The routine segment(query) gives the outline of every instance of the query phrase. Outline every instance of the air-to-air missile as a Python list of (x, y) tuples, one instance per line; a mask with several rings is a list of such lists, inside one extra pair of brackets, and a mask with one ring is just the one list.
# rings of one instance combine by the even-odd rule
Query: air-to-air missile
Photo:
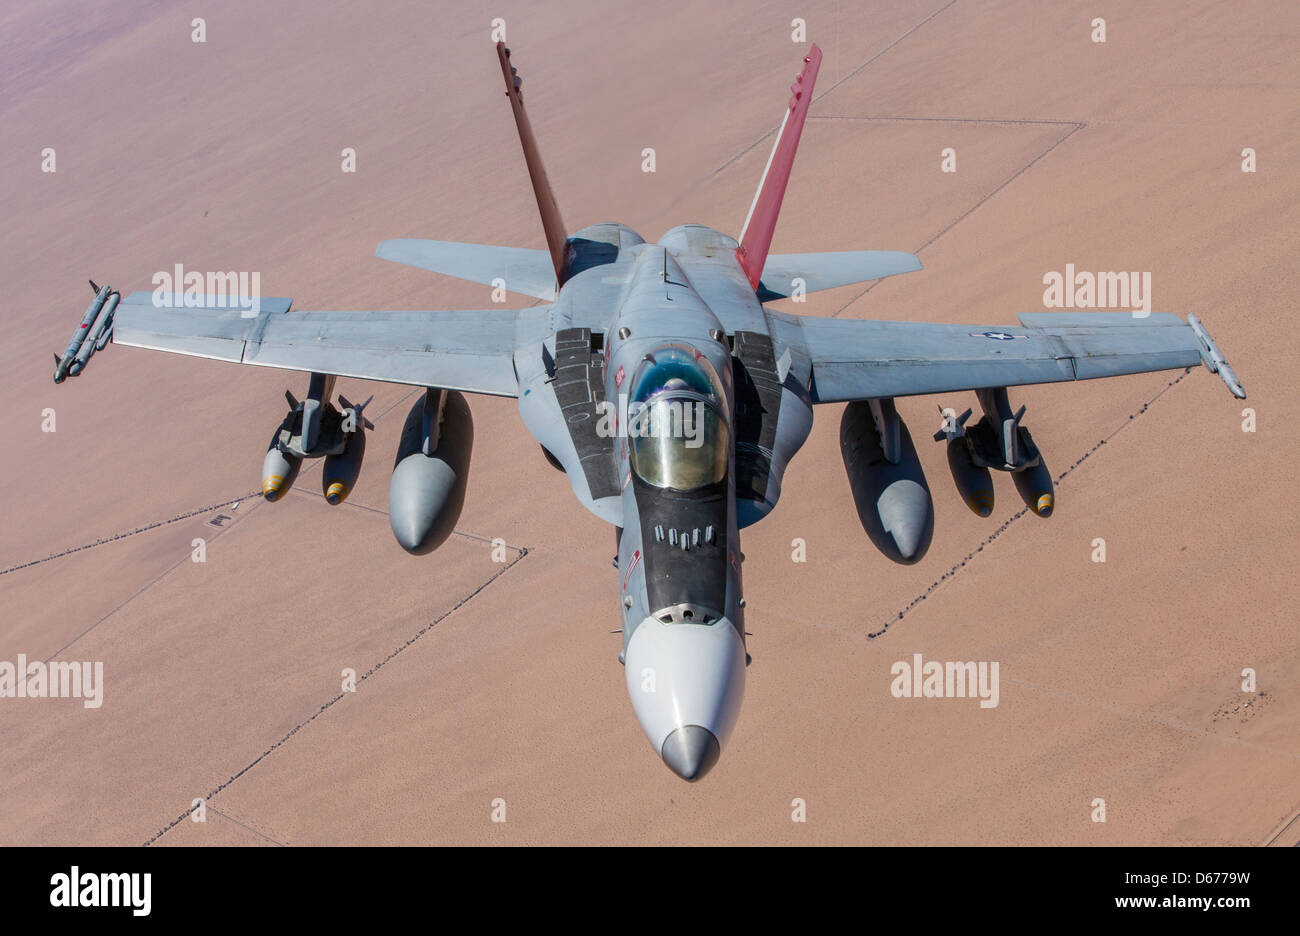
[(107, 285), (100, 287), (91, 280), (90, 285), (95, 295), (61, 358), (55, 353), (56, 367), (53, 377), (55, 383), (61, 383), (69, 376), (77, 376), (85, 367), (92, 355), (103, 348), (111, 338), (113, 314), (120, 300), (120, 294)]
[(1207, 368), (1213, 373), (1218, 374), (1236, 398), (1245, 399), (1246, 393), (1235, 373), (1229, 365), (1217, 344), (1210, 336), (1197, 316), (1189, 313), (1187, 321), (1201, 345), (1201, 357)]

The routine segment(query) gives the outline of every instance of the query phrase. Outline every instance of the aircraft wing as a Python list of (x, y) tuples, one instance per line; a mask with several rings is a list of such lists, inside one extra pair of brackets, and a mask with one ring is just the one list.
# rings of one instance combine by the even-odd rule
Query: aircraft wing
[(1155, 314), (1136, 319), (1129, 313), (1033, 313), (1020, 316), (1021, 327), (982, 326), (797, 317), (799, 334), (791, 343), (801, 342), (811, 364), (814, 402), (847, 401), (1078, 380), (1190, 367), (1202, 363), (1220, 375), (1236, 397), (1245, 398), (1244, 390), (1195, 315), (1186, 322), (1172, 314)]
[(290, 311), (290, 300), (262, 298), (259, 312), (224, 307), (207, 296), (197, 308), (174, 305), (170, 296), (161, 307), (155, 306), (151, 292), (135, 292), (118, 304), (112, 323), (113, 343), (233, 362), (510, 397), (517, 397), (518, 387), (513, 362), (517, 333), (531, 324), (544, 328), (548, 307), (542, 306), (522, 310), (434, 311)]

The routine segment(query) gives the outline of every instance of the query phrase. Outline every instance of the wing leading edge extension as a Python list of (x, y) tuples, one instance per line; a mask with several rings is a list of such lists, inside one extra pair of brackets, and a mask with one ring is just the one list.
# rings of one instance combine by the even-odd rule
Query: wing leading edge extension
[(781, 331), (790, 330), (790, 344), (801, 345), (811, 361), (814, 402), (837, 402), (1088, 379), (1190, 367), (1203, 363), (1222, 378), (1236, 397), (1245, 398), (1245, 392), (1213, 340), (1194, 316), (1187, 322), (1169, 313), (1136, 318), (1129, 313), (1034, 313), (1020, 316), (1020, 327), (825, 319), (787, 316)]
[(157, 307), (150, 292), (134, 292), (118, 304), (113, 321), (113, 343), (247, 364), (510, 397), (519, 393), (513, 361), (517, 338), (534, 330), (545, 333), (548, 305), (522, 310), (434, 311), (290, 311), (290, 300), (263, 298), (256, 313), (203, 297), (204, 306), (184, 307), (167, 295)]

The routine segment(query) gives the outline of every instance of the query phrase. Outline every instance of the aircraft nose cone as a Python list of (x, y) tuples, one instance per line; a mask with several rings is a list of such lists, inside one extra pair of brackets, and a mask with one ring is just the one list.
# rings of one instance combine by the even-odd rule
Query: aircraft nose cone
[(628, 693), (637, 718), (653, 750), (676, 775), (688, 781), (697, 780), (715, 765), (737, 720), (743, 696), (746, 671), (744, 644), (736, 628), (726, 617), (710, 625), (681, 623), (667, 624), (650, 615), (636, 628), (624, 652)]
[(662, 759), (673, 772), (686, 781), (693, 782), (703, 777), (717, 762), (720, 756), (720, 745), (716, 736), (705, 728), (693, 724), (673, 730), (665, 740), (661, 752)]

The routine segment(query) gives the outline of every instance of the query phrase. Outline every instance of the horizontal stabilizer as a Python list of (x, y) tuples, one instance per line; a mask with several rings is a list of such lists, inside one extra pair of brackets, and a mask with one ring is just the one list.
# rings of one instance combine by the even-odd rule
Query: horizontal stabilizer
[(556, 275), (550, 254), (544, 250), (416, 239), (395, 239), (382, 242), (376, 250), (376, 257), (495, 287), (503, 281), (505, 290), (552, 302), (556, 296)]
[(910, 253), (895, 251), (850, 251), (842, 252), (779, 254), (768, 255), (758, 290), (760, 301), (769, 301), (790, 296), (798, 291), (799, 284), (796, 280), (802, 281), (802, 292), (807, 293), (919, 270), (923, 267), (918, 257)]

